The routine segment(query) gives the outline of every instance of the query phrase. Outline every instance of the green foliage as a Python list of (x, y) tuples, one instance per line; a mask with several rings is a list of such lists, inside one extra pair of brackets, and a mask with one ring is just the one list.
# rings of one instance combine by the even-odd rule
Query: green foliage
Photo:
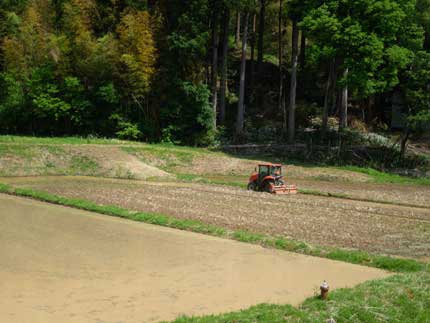
[[(69, 0), (3, 0), (0, 5), (0, 133), (48, 135), (89, 135), (117, 137), (146, 141), (161, 141), (200, 146), (213, 145), (220, 133), (213, 126), (215, 117), (212, 106), (211, 75), (212, 38), (215, 26), (219, 36), (218, 60), (221, 64), (223, 25), (223, 14), (228, 7), (231, 13), (227, 39), (229, 44), (227, 77), (228, 81), (226, 120), (222, 130), (224, 138), (230, 138), (235, 121), (239, 64), (233, 41), (234, 14), (249, 12), (258, 20), (260, 0), (125, 1)], [(409, 127), (419, 129), (429, 121), (425, 90), (428, 79), (423, 71), (427, 69), (425, 55), (430, 49), (430, 19), (429, 0), (288, 0), (280, 10), (276, 1), (266, 1), (263, 68), (256, 70), (249, 60), (252, 50), (248, 51), (248, 65), (246, 79), (246, 117), (256, 128), (275, 129), (274, 134), (281, 132), (281, 111), (278, 107), (279, 76), (277, 72), (278, 56), (278, 12), (284, 20), (281, 29), (284, 51), (284, 78), (288, 80), (291, 27), (291, 20), (297, 21), (308, 41), (303, 43), (305, 63), (299, 71), (299, 100), (305, 101), (303, 107), (314, 105), (319, 113), (323, 100), (323, 89), (329, 62), (336, 62), (337, 89), (348, 84), (357, 116), (366, 108), (365, 103), (373, 100), (375, 94), (381, 94), (381, 102), (388, 102), (391, 89), (401, 88), (409, 104)], [(299, 127), (307, 127), (312, 111), (298, 108), (297, 119)], [(250, 29), (249, 43), (254, 45), (257, 34)], [(383, 105), (379, 103), (374, 114), (382, 116)], [(350, 71), (347, 77), (340, 76), (347, 67)], [(118, 115), (122, 121), (112, 121), (112, 115)]]
[[(409, 64), (413, 55), (412, 50), (416, 50), (415, 44), (423, 44), (423, 31), (411, 20), (410, 7), (415, 2), (406, 0), (401, 3), (392, 0), (378, 1), (369, 0), (351, 1), (343, 1), (331, 0), (310, 10), (303, 20), (302, 26), (308, 34), (327, 56), (336, 57), (342, 64), (342, 69), (349, 68), (348, 80), (340, 80), (341, 85), (346, 82), (355, 92), (360, 97), (365, 97), (391, 89), (399, 83), (398, 72)], [(408, 23), (408, 36), (403, 44), (399, 45), (398, 39), (405, 39), (405, 30), (402, 26)]]
[(418, 272), (424, 270), (424, 265), (416, 261), (405, 259), (397, 259), (383, 256), (375, 257), (371, 255), (366, 252), (360, 251), (350, 251), (346, 250), (336, 249), (326, 254), (327, 258), (335, 260), (339, 260), (351, 263), (360, 264), (366, 265), (379, 268), (384, 269), (391, 271), (404, 272)]
[(430, 93), (429, 89), (430, 83), (430, 53), (422, 51), (416, 54), (411, 68), (406, 73), (407, 80), (405, 86), (406, 100), (408, 104), (409, 111), (408, 118), (408, 124), (411, 129), (415, 131), (430, 130)]
[(174, 0), (161, 5), (161, 9), (166, 12), (164, 24), (165, 28), (166, 50), (160, 57), (161, 64), (166, 68), (161, 71), (159, 78), (160, 86), (161, 124), (163, 141), (177, 142), (190, 145), (208, 145), (213, 142), (216, 134), (213, 128), (214, 115), (213, 110), (209, 102), (210, 98), (210, 92), (205, 84), (202, 71), (205, 63), (202, 58), (208, 56), (208, 43), (210, 39), (210, 33), (208, 29), (207, 20), (210, 15), (209, 0), (194, 0), (185, 2)]
[(201, 58), (207, 54), (207, 46), (209, 39), (209, 31), (207, 27), (207, 20), (209, 16), (209, 4), (207, 0), (193, 0), (185, 2), (177, 0), (172, 0), (161, 9), (166, 10), (166, 23), (169, 27), (167, 37), (167, 44), (168, 51), (167, 53), (168, 63), (173, 65), (169, 68), (169, 72), (183, 80), (192, 81), (197, 81), (201, 79), (199, 67), (202, 63)]
[(23, 111), (25, 103), (23, 89), (22, 84), (16, 80), (16, 79), (13, 75), (6, 73), (2, 73), (0, 76), (0, 85), (3, 85), (0, 89), (1, 96), (0, 97), (0, 129), (3, 129), (7, 131), (13, 132), (17, 131), (18, 122), (19, 118), (26, 118), (26, 113)]
[(168, 126), (169, 132), (164, 133), (165, 138), (175, 141), (190, 145), (199, 145), (206, 146), (211, 144), (215, 138), (215, 129), (213, 129), (213, 124), (214, 115), (213, 110), (209, 102), (210, 93), (207, 87), (202, 84), (195, 85), (189, 82), (176, 84), (175, 89), (172, 89), (172, 93), (175, 93), (175, 97), (170, 103), (168, 111), (174, 115), (167, 120), (176, 127)]
[(40, 94), (35, 94), (32, 103), (34, 104), (35, 110), (36, 115), (40, 117), (53, 116), (54, 120), (59, 120), (62, 116), (68, 114), (71, 108), (71, 106), (59, 98), (54, 96), (59, 92), (55, 86), (51, 85), (47, 85), (46, 89)]
[(116, 132), (116, 134), (119, 139), (130, 140), (137, 140), (141, 138), (142, 136), (142, 132), (138, 129), (138, 125), (130, 123), (131, 122), (119, 122), (118, 126), (120, 130)]
[(236, 240), (243, 242), (251, 242), (249, 243), (263, 242), (265, 237), (263, 236), (265, 235), (256, 234), (245, 231), (238, 231), (234, 233), (233, 238)]
[(121, 53), (120, 62), (120, 66), (122, 81), (126, 86), (125, 88), (133, 100), (143, 100), (151, 88), (151, 78), (155, 72), (156, 50), (154, 45), (153, 32), (151, 22), (151, 18), (148, 12), (144, 11), (131, 11), (122, 17), (121, 22), (117, 28), (117, 32), (119, 36), (119, 44)]
[(110, 118), (110, 120), (114, 123), (117, 130), (115, 133), (116, 135), (119, 139), (128, 140), (132, 140), (136, 141), (142, 138), (143, 135), (139, 128), (138, 124), (133, 123), (125, 120), (120, 114), (113, 114)]
[[(214, 116), (209, 104), (210, 95), (201, 77), (202, 57), (206, 56), (209, 37), (206, 20), (210, 7), (207, 0), (181, 1), (157, 4), (151, 11), (146, 1), (127, 1), (118, 3), (72, 0), (63, 0), (51, 5), (48, 0), (30, 0), (2, 4), (1, 15), (5, 18), (0, 25), (0, 54), (4, 53), (5, 72), (1, 74), (0, 123), (2, 132), (49, 134), (94, 134), (136, 140), (169, 140), (195, 145), (207, 145), (212, 143), (216, 134), (212, 126)], [(160, 50), (162, 50), (161, 64), (164, 68), (157, 76)]]
[(104, 102), (105, 104), (109, 104), (114, 105), (119, 103), (120, 98), (118, 93), (113, 83), (112, 82), (108, 83), (108, 84), (100, 86), (97, 93), (97, 97), (98, 97), (100, 101)]

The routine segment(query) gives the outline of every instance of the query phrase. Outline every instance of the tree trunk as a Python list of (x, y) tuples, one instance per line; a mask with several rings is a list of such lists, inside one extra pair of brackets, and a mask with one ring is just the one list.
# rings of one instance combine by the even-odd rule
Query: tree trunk
[(282, 129), (285, 134), (287, 130), (287, 116), (285, 102), (283, 96), (284, 92), (284, 88), (283, 79), (284, 78), (282, 64), (283, 66), (283, 39), (282, 26), (283, 22), (282, 15), (283, 0), (279, 0), (278, 25), (278, 49), (279, 71), (279, 88), (278, 107), (279, 111), (282, 111), (283, 119), (283, 124)]
[(337, 89), (338, 75), (340, 60), (336, 57), (334, 60), (334, 64), (333, 85), (331, 91), (331, 100), (332, 98), (329, 114), (334, 115), (335, 115), (337, 110), (338, 104), (338, 93)]
[(236, 48), (239, 48), (240, 46), (240, 40), (241, 22), (241, 16), (240, 12), (237, 12), (236, 21), (236, 29), (235, 38)]
[(302, 70), (304, 70), (306, 61), (306, 36), (304, 31), (302, 31), (301, 34), (300, 55), (300, 60), (299, 58), (300, 64), (301, 71)]
[(239, 98), (237, 115), (236, 130), (236, 134), (239, 138), (243, 134), (244, 128), (244, 119), (245, 109), (244, 105), (245, 91), (245, 86), (246, 64), (246, 52), (247, 46), (248, 28), (249, 12), (246, 12), (244, 20), (244, 27), (242, 43), (241, 67), (240, 70), (240, 79)]
[(400, 144), (401, 146), (401, 156), (403, 159), (406, 153), (407, 148), (407, 144), (410, 134), (410, 129), (407, 127), (406, 126), (404, 133), (402, 135)]
[(209, 85), (209, 81), (211, 77), (210, 73), (210, 69), (209, 64), (210, 64), (208, 59), (205, 59), (204, 68), (204, 81), (205, 85)]
[(330, 91), (334, 86), (333, 82), (334, 82), (335, 67), (335, 63), (336, 62), (332, 61), (330, 63), (328, 79), (327, 80), (325, 95), (324, 106), (323, 110), (322, 123), (322, 128), (324, 132), (328, 129), (328, 124), (329, 110), (330, 100), (332, 97), (332, 95)]
[(345, 68), (343, 75), (344, 82), (345, 82), (342, 89), (341, 101), (340, 110), (340, 126), (339, 124), (340, 129), (344, 129), (348, 127), (348, 88), (347, 81), (349, 70), (348, 68)]
[[(6, 68), (5, 64), (4, 51), (3, 46), (4, 38), (6, 35), (6, 29), (0, 22), (0, 72), (6, 71), (5, 70)], [(0, 10), (0, 21), (6, 21), (6, 13), (4, 10)]]
[(52, 4), (53, 4), (55, 15), (55, 20), (54, 25), (55, 23), (55, 28), (57, 31), (58, 32), (61, 28), (61, 23), (63, 15), (63, 13), (62, 2), (59, 0), (53, 0)]
[(218, 88), (218, 47), (219, 43), (218, 22), (218, 18), (216, 13), (214, 13), (212, 29), (212, 73), (211, 77), (212, 93), (212, 105), (214, 112), (214, 129), (216, 129), (217, 123), (217, 110)]
[(298, 42), (299, 34), (298, 30), (297, 21), (295, 20), (293, 21), (292, 44), (292, 65), (291, 74), (290, 97), (290, 101), (288, 115), (288, 141), (291, 145), (295, 140), (295, 116), (296, 104), (297, 82), (298, 55)]
[(263, 52), (264, 40), (265, 22), (265, 18), (266, 0), (260, 0), (260, 11), (259, 18), (258, 47), (258, 70), (261, 71), (262, 64), (263, 60)]
[(251, 90), (254, 88), (254, 84), (255, 64), (255, 53), (256, 33), (256, 14), (253, 14), (252, 26), (251, 41), (251, 53), (250, 68), (251, 70), (249, 74), (250, 78), (249, 87)]
[(375, 95), (372, 95), (368, 97), (365, 102), (365, 109), (363, 109), (363, 122), (367, 123), (365, 124), (371, 126), (373, 117), (373, 108), (375, 99)]
[(226, 103), (227, 87), (228, 75), (227, 77), (228, 69), (228, 58), (229, 44), (228, 39), (229, 33), (230, 11), (228, 8), (225, 9), (224, 20), (223, 38), (222, 59), (221, 79), (220, 100), (220, 106), (219, 104), (220, 114), (219, 118), (221, 125), (225, 120), (225, 109)]

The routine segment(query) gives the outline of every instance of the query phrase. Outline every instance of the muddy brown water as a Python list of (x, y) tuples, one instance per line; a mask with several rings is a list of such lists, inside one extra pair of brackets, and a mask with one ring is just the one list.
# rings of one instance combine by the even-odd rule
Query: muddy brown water
[(259, 303), (288, 303), (296, 305), (314, 294), (322, 280), (328, 280), (333, 288), (350, 287), (367, 280), (386, 277), (388, 273), (380, 270), (274, 250), (268, 250), (257, 246), (191, 233), (124, 220), (20, 198), (0, 195), (0, 322), (30, 322), (35, 323), (66, 322), (155, 322), (174, 319), (181, 314), (198, 315), (227, 312), (246, 308)]

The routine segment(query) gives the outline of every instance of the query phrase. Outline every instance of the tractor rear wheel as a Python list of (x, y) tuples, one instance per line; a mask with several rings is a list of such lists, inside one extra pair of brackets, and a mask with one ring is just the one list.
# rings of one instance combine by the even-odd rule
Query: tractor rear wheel
[(257, 190), (257, 186), (255, 182), (250, 182), (252, 183), (249, 183), (247, 188), (249, 188), (247, 189), (251, 191), (255, 191)]

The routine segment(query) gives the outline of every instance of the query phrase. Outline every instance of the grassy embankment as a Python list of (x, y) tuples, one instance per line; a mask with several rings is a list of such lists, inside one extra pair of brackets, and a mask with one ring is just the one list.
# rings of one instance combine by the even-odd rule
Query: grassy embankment
[(261, 305), (239, 312), (220, 315), (191, 318), (187, 317), (178, 318), (174, 323), (253, 323), (257, 322), (264, 323), (325, 323), (329, 322), (344, 323), (374, 323), (379, 322), (402, 323), (430, 323), (430, 275), (427, 271), (422, 273), (397, 275), (381, 280), (369, 281), (351, 289), (340, 289), (331, 293), (328, 301), (323, 301), (316, 297), (310, 298), (297, 308), (287, 305)]
[[(114, 139), (92, 138), (68, 137), (61, 138), (57, 137), (49, 138), (14, 136), (0, 136), (0, 155), (8, 154), (26, 158), (34, 157), (40, 150), (33, 150), (38, 146), (57, 156), (66, 154), (63, 145), (114, 145), (121, 146), (123, 151), (136, 156), (149, 164), (153, 164), (156, 158), (159, 162), (154, 165), (174, 174), (181, 180), (192, 181), (243, 187), (249, 174), (241, 172), (232, 174), (217, 174), (208, 169), (206, 173), (197, 175), (192, 172), (192, 167), (186, 168), (192, 164), (195, 158), (204, 156), (208, 158), (231, 157), (237, 157), (249, 162), (253, 160), (265, 160), (290, 164), (310, 169), (320, 168), (359, 173), (368, 176), (370, 182), (379, 183), (385, 183), (419, 185), (430, 185), (430, 178), (417, 179), (382, 172), (368, 168), (362, 168), (353, 166), (335, 167), (320, 165), (312, 165), (300, 163), (290, 160), (281, 160), (267, 156), (259, 156), (247, 157), (233, 156), (214, 150), (199, 148), (174, 146), (169, 144), (145, 144)], [(80, 165), (84, 168), (97, 167), (92, 160), (75, 160), (75, 168)], [(314, 176), (312, 180), (328, 180), (324, 177)], [(182, 171), (178, 172), (179, 167), (183, 167)], [(46, 168), (50, 167), (48, 160)]]
[(93, 160), (87, 156), (80, 154), (70, 154), (66, 152), (65, 148), (59, 145), (27, 143), (5, 144), (1, 140), (5, 138), (0, 136), (0, 158), (3, 156), (11, 158), (8, 160), (4, 160), (4, 165), (0, 165), (0, 176), (9, 176), (17, 174), (31, 174), (46, 175), (53, 174), (64, 175), (81, 174), (92, 175), (97, 174), (98, 164)]
[[(2, 145), (0, 142), (0, 157), (5, 156), (11, 156), (13, 160), (5, 162), (5, 165), (1, 165), (0, 170), (0, 176), (9, 176), (17, 174), (29, 174), (48, 175), (52, 174), (61, 175), (70, 175), (77, 174), (94, 175), (98, 173), (98, 164), (92, 159), (85, 155), (73, 154), (67, 154), (63, 147), (54, 145), (42, 145), (32, 146), (32, 144)], [(36, 162), (35, 156), (40, 156)]]

